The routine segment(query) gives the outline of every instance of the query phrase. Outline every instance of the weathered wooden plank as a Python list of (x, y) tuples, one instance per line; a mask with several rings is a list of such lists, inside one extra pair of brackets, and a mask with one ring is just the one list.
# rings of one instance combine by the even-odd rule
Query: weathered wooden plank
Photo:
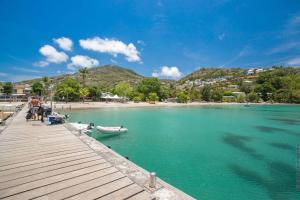
[(145, 200), (150, 199), (148, 200), (152, 199), (149, 193), (145, 191), (142, 192), (137, 194), (131, 197), (127, 198), (129, 200)]
[[(124, 175), (116, 170), (118, 169), (112, 168), (108, 168), (110, 169), (106, 169), (106, 172), (102, 171), (97, 172), (98, 174), (95, 173), (94, 177), (90, 176), (91, 177), (85, 176), (76, 179), (68, 180), (70, 181), (65, 181), (64, 184), (58, 185), (57, 183), (55, 186), (55, 190), (57, 191), (42, 196), (38, 198), (39, 200), (44, 199), (52, 200), (63, 199), (73, 196), (86, 191), (93, 188), (103, 185), (116, 180), (124, 177), (126, 175)], [(53, 188), (50, 189), (46, 191), (49, 192), (53, 191)], [(64, 187), (64, 189), (59, 188)], [(65, 187), (66, 185), (69, 187)]]
[(1, 159), (5, 160), (6, 159), (17, 159), (21, 158), (32, 157), (42, 155), (52, 154), (53, 153), (65, 151), (74, 149), (85, 148), (89, 148), (81, 144), (77, 144), (79, 145), (75, 145), (63, 146), (59, 148), (43, 149), (39, 150), (41, 151), (34, 150), (36, 151), (26, 151), (15, 153), (5, 153), (1, 154)]
[(6, 159), (0, 160), (0, 167), (14, 164), (21, 163), (29, 161), (39, 160), (40, 159), (56, 157), (62, 155), (84, 151), (92, 151), (88, 148), (86, 147), (82, 148), (81, 146), (81, 148), (69, 150), (61, 152), (57, 152), (57, 153), (43, 155), (30, 157), (29, 158), (15, 159)]
[(70, 166), (76, 165), (78, 164), (96, 160), (103, 160), (103, 159), (97, 156), (92, 156), (94, 157), (89, 157), (82, 159), (77, 159), (69, 162), (65, 162), (57, 164), (44, 167), (36, 168), (31, 170), (23, 171), (11, 174), (7, 174), (3, 176), (0, 177), (0, 183), (4, 182), (21, 178), (30, 176), (31, 175), (39, 174), (44, 172), (48, 172), (54, 170), (59, 169)]
[(66, 140), (68, 141), (60, 142), (50, 143), (46, 145), (42, 144), (34, 144), (28, 147), (16, 148), (11, 147), (4, 150), (4, 148), (1, 152), (0, 150), (0, 154), (5, 153), (15, 153), (27, 151), (41, 150), (46, 149), (57, 148), (63, 146), (78, 145), (83, 144), (78, 141), (70, 140)]
[(129, 185), (133, 183), (129, 178), (125, 177), (124, 177), (114, 181), (101, 186), (95, 188), (79, 194), (65, 199), (72, 200), (84, 199), (87, 200), (93, 200), (102, 197), (106, 195), (114, 192)]
[(133, 183), (133, 184), (130, 185), (126, 187), (120, 189), (112, 193), (102, 197), (98, 198), (100, 200), (114, 200), (125, 199), (133, 196), (136, 195), (141, 192), (145, 190), (139, 186), (138, 185)]
[(69, 179), (84, 175), (89, 173), (97, 171), (111, 166), (110, 164), (106, 163), (103, 164), (98, 166), (99, 165), (89, 167), (66, 173), (54, 176), (39, 180), (20, 185), (10, 188), (2, 190), (0, 190), (0, 198), (8, 197), (14, 195), (24, 192), (29, 191), (33, 189), (41, 187), (66, 180)]
[(36, 174), (8, 181), (7, 181), (0, 183), (0, 191), (4, 189), (16, 186), (27, 183), (43, 179), (54, 176), (67, 173), (94, 166), (103, 166), (101, 165), (107, 166), (107, 162), (106, 161), (102, 159), (103, 160), (95, 160), (87, 162), (69, 166), (67, 167), (61, 168), (54, 170)]
[(86, 151), (84, 151), (72, 153), (58, 156), (54, 157), (46, 158), (25, 162), (14, 164), (4, 166), (0, 167), (0, 171), (1, 171), (5, 170), (19, 167), (26, 166), (34, 164), (47, 162), (50, 161), (57, 160), (62, 158), (66, 158), (78, 155), (86, 154), (91, 152), (93, 151), (88, 150)]
[(6, 175), (10, 175), (16, 173), (20, 173), (24, 172), (41, 168), (50, 166), (57, 165), (65, 163), (83, 159), (96, 156), (100, 158), (96, 153), (92, 152), (87, 152), (89, 153), (78, 155), (76, 155), (68, 157), (55, 160), (52, 160), (47, 162), (32, 164), (33, 165), (22, 166), (5, 170), (4, 171), (0, 171), (0, 177)]

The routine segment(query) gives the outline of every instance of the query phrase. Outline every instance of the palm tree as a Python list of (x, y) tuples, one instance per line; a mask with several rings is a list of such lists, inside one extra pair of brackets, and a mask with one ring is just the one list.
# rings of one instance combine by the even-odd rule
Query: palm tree
[(89, 72), (87, 67), (83, 67), (85, 68), (81, 68), (80, 67), (79, 72), (82, 76), (83, 83), (83, 87), (87, 86), (86, 85), (86, 79), (87, 75)]
[(74, 90), (74, 89), (68, 86), (64, 86), (60, 88), (59, 91), (60, 94), (64, 96), (62, 97), (66, 96), (66, 99), (65, 100), (67, 104), (69, 101), (69, 94), (71, 94)]
[(49, 94), (49, 78), (46, 76), (42, 78), (42, 79), (44, 86), (44, 93), (45, 103), (47, 103), (47, 98)]

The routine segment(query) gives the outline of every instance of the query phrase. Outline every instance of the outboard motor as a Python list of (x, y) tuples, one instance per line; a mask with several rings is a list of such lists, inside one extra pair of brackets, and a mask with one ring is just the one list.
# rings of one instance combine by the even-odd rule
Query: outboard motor
[(93, 129), (95, 125), (93, 124), (95, 123), (89, 123), (88, 129)]

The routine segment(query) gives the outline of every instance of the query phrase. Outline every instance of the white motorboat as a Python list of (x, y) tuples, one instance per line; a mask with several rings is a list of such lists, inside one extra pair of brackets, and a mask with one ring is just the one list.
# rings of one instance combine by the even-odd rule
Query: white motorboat
[(94, 128), (94, 124), (92, 123), (88, 124), (78, 123), (68, 123), (77, 130), (85, 132), (89, 132), (90, 130)]
[(97, 128), (96, 126), (97, 130), (103, 133), (124, 133), (128, 131), (128, 129), (122, 126), (113, 127), (109, 127), (97, 126)]

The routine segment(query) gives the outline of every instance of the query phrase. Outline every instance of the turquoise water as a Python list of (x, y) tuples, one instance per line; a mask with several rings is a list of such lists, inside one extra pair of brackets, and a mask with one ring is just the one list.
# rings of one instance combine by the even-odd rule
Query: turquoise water
[(91, 136), (109, 146), (116, 151), (149, 171), (155, 171), (159, 177), (194, 197), (198, 199), (222, 200), (226, 199), (235, 200), (245, 199), (249, 200), (266, 199), (278, 200), (299, 199), (300, 195), (296, 190), (296, 165), (297, 157), (296, 148), (300, 141), (300, 106), (257, 106), (245, 107), (240, 105), (232, 106), (213, 106), (169, 108), (112, 108), (70, 111), (71, 117), (70, 121), (93, 122), (97, 125), (123, 125), (128, 128), (129, 132), (119, 136), (113, 135), (101, 135), (94, 131)]

